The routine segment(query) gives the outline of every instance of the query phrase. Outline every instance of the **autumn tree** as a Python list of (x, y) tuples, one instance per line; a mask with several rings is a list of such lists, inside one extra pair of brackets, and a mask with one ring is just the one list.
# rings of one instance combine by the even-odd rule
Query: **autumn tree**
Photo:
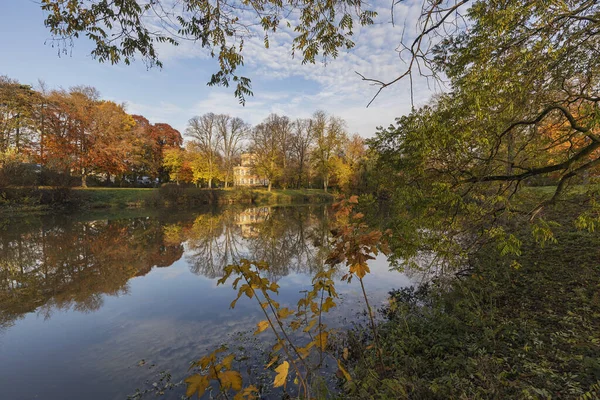
[(17, 152), (30, 147), (36, 136), (35, 109), (40, 100), (39, 94), (28, 85), (23, 85), (16, 81), (4, 76), (0, 76), (0, 151), (4, 152), (13, 147)]
[(342, 119), (333, 116), (329, 116), (323, 111), (317, 111), (313, 116), (311, 125), (315, 142), (315, 147), (312, 153), (312, 160), (319, 175), (322, 180), (324, 190), (327, 191), (329, 186), (329, 181), (337, 163), (335, 159), (340, 151), (343, 143), (346, 138), (345, 123)]
[(116, 175), (125, 173), (128, 167), (127, 160), (131, 157), (134, 152), (135, 139), (133, 135), (133, 129), (135, 122), (133, 118), (125, 112), (123, 106), (109, 101), (101, 101), (96, 106), (94, 112), (94, 124), (91, 133), (94, 138), (93, 149), (90, 148), (92, 167), (95, 172), (106, 174), (106, 181), (110, 183), (110, 177)]
[(271, 191), (273, 181), (279, 178), (282, 174), (282, 170), (281, 155), (278, 137), (272, 126), (265, 121), (254, 127), (251, 138), (250, 151), (254, 154), (253, 169), (257, 175), (266, 177), (269, 182), (267, 191)]
[(49, 139), (47, 156), (64, 169), (67, 174), (74, 170), (81, 178), (81, 187), (87, 187), (87, 178), (93, 169), (94, 161), (93, 150), (95, 139), (92, 130), (94, 123), (95, 108), (100, 97), (98, 91), (91, 87), (80, 86), (72, 88), (68, 91), (62, 90), (51, 93), (52, 106), (47, 109), (48, 115), (48, 124), (51, 131), (51, 138)]
[(186, 130), (186, 135), (192, 138), (198, 150), (198, 154), (205, 159), (207, 167), (205, 178), (208, 183), (208, 187), (212, 188), (213, 179), (218, 176), (220, 169), (219, 160), (220, 162), (220, 150), (222, 137), (219, 133), (219, 116), (213, 113), (208, 113), (198, 117), (198, 116), (191, 118), (188, 122), (188, 126)]
[(266, 120), (265, 122), (273, 132), (274, 135), (278, 143), (279, 150), (279, 156), (282, 171), (280, 181), (281, 186), (285, 189), (290, 185), (294, 174), (291, 163), (292, 139), (292, 135), (293, 125), (289, 117), (275, 114), (271, 114)]
[(165, 149), (163, 164), (164, 168), (168, 171), (170, 180), (179, 184), (182, 182), (192, 182), (192, 175), (191, 162), (187, 156), (187, 154), (184, 149), (176, 147)]
[(240, 118), (222, 114), (217, 116), (217, 124), (218, 134), (220, 137), (220, 148), (223, 160), (224, 178), (225, 187), (229, 186), (230, 177), (233, 176), (233, 167), (242, 147), (243, 141), (248, 135), (250, 129), (249, 125)]
[(309, 185), (310, 179), (310, 154), (314, 143), (314, 139), (312, 125), (312, 120), (308, 119), (297, 119), (293, 124), (291, 135), (291, 163), (296, 181), (295, 186), (299, 189), (303, 184)]
[(133, 175), (147, 175), (154, 178), (158, 178), (160, 183), (168, 178), (168, 172), (164, 170), (163, 164), (164, 158), (164, 152), (166, 149), (180, 147), (183, 143), (183, 139), (180, 133), (170, 125), (165, 123), (161, 123), (151, 124), (145, 117), (138, 115), (132, 115), (136, 123), (134, 130), (136, 131), (135, 137), (136, 143), (135, 158), (133, 172), (138, 172)]

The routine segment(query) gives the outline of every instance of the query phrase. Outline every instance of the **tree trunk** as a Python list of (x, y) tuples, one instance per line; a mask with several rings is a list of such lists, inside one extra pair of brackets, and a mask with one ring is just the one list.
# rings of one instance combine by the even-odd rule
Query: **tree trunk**
[(211, 189), (212, 189), (212, 178), (209, 178), (208, 181), (208, 188)]
[(272, 187), (272, 183), (270, 179), (268, 185), (268, 191), (270, 192)]
[(81, 182), (81, 187), (83, 188), (87, 188), (87, 174), (84, 169), (84, 171), (82, 171)]

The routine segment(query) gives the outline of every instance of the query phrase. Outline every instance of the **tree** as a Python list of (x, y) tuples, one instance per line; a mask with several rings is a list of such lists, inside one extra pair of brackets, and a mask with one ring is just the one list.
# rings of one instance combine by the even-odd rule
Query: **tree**
[(168, 178), (168, 173), (163, 169), (164, 151), (169, 148), (175, 148), (183, 145), (183, 139), (179, 131), (168, 124), (164, 123), (151, 124), (145, 117), (138, 115), (132, 115), (136, 123), (136, 139), (137, 143), (136, 150), (136, 160), (135, 164), (138, 171), (138, 175), (148, 175), (154, 178), (158, 178), (160, 183)]
[[(237, 74), (238, 67), (244, 64), (243, 46), (246, 40), (253, 36), (264, 37), (264, 47), (269, 48), (269, 35), (273, 34), (282, 26), (289, 25), (294, 35), (291, 51), (293, 55), (301, 54), (303, 63), (314, 63), (318, 57), (337, 57), (339, 49), (350, 49), (355, 45), (350, 39), (357, 24), (372, 25), (376, 12), (362, 9), (362, 1), (346, 0), (325, 3), (315, 0), (307, 0), (302, 3), (254, 0), (250, 0), (242, 5), (234, 1), (221, 1), (217, 3), (183, 0), (180, 7), (173, 7), (164, 0), (157, 0), (143, 4), (133, 0), (123, 0), (116, 3), (106, 0), (44, 0), (40, 6), (46, 13), (45, 24), (53, 35), (56, 43), (65, 52), (65, 44), (80, 36), (86, 36), (93, 44), (92, 56), (101, 62), (108, 61), (114, 64), (122, 61), (128, 65), (136, 56), (141, 56), (148, 66), (162, 66), (156, 48), (156, 44), (167, 43), (175, 46), (185, 39), (201, 45), (213, 57), (218, 57), (220, 68), (211, 78), (208, 85), (235, 86), (235, 94), (243, 104), (245, 96), (252, 94), (249, 78)], [(163, 28), (157, 29), (155, 22), (149, 25), (148, 21), (154, 21)]]
[(233, 174), (233, 167), (241, 149), (242, 141), (248, 136), (249, 126), (240, 118), (222, 114), (217, 116), (217, 127), (220, 138), (221, 149), (223, 157), (224, 179), (225, 188), (229, 186), (229, 179)]
[(290, 164), (292, 145), (291, 139), (293, 126), (290, 120), (287, 116), (280, 116), (276, 114), (271, 114), (267, 119), (266, 123), (267, 123), (275, 136), (278, 143), (282, 170), (281, 179), (281, 185), (285, 190), (293, 178), (293, 171)]
[(185, 153), (183, 149), (179, 148), (170, 148), (164, 151), (164, 158), (163, 165), (168, 172), (170, 179), (178, 184), (185, 181), (188, 174), (186, 170), (187, 165), (186, 164)]
[(212, 189), (212, 180), (219, 174), (219, 163), (220, 157), (219, 150), (221, 146), (222, 137), (219, 133), (219, 116), (213, 113), (207, 113), (200, 117), (196, 116), (189, 120), (186, 135), (193, 138), (196, 146), (200, 155), (205, 159), (207, 167), (206, 173), (207, 175), (208, 187)]
[(259, 125), (255, 126), (252, 132), (250, 150), (254, 154), (253, 169), (257, 175), (266, 177), (269, 181), (268, 187), (268, 191), (271, 191), (273, 181), (281, 176), (282, 172), (281, 161), (281, 156), (278, 138), (275, 131), (267, 120)]
[(29, 147), (35, 139), (36, 134), (35, 125), (35, 107), (40, 101), (40, 97), (38, 93), (33, 90), (31, 86), (22, 84), (5, 76), (0, 76), (0, 151), (4, 152), (13, 147), (18, 152)]
[(294, 173), (297, 180), (296, 183), (296, 187), (299, 188), (305, 183), (309, 186), (310, 174), (309, 167), (310, 169), (310, 154), (314, 141), (312, 122), (310, 119), (297, 119), (293, 124), (291, 140), (291, 151)]
[(135, 141), (133, 135), (133, 128), (135, 125), (135, 120), (125, 112), (123, 106), (109, 101), (101, 101), (96, 106), (94, 112), (94, 123), (91, 134), (93, 135), (94, 139), (93, 147), (90, 151), (92, 159), (92, 168), (97, 172), (106, 174), (106, 181), (110, 182), (110, 176), (125, 173), (128, 167), (127, 161), (134, 152)]
[(345, 128), (345, 122), (339, 118), (333, 116), (329, 116), (323, 111), (316, 111), (312, 119), (312, 123), (313, 135), (315, 139), (315, 147), (312, 155), (313, 163), (322, 180), (324, 190), (327, 192), (331, 175), (334, 167), (334, 158), (340, 151), (342, 145), (346, 137)]

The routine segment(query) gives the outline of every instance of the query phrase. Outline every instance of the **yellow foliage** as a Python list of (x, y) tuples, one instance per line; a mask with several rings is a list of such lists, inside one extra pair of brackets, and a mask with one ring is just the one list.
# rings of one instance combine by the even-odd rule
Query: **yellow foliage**
[(323, 351), (325, 351), (327, 344), (328, 336), (328, 332), (324, 331), (320, 333), (315, 337), (315, 339), (316, 345)]
[(344, 377), (347, 381), (351, 381), (352, 380), (350, 375), (347, 371), (343, 366), (340, 360), (337, 360), (337, 364), (339, 369)]
[(241, 374), (237, 371), (226, 371), (218, 374), (219, 381), (223, 389), (232, 389), (236, 391), (241, 391), (242, 387), (242, 379)]
[(234, 400), (249, 400), (258, 398), (257, 393), (258, 395), (258, 390), (254, 385), (250, 385), (239, 392), (234, 396)]
[(186, 396), (190, 397), (196, 393), (198, 394), (198, 397), (201, 397), (209, 386), (210, 382), (209, 378), (205, 375), (195, 374), (184, 380), (187, 385)]
[(266, 320), (262, 320), (264, 321), (260, 321), (257, 325), (257, 329), (254, 333), (254, 335), (256, 335), (264, 331), (269, 327), (269, 322)]
[(274, 356), (266, 366), (265, 369), (268, 369), (269, 368), (278, 360), (279, 356), (275, 355), (277, 356)]
[(362, 262), (360, 263), (352, 264), (349, 269), (350, 273), (354, 274), (358, 276), (358, 278), (362, 279), (367, 273), (370, 273), (370, 269), (366, 262)]
[(287, 308), (282, 308), (277, 311), (277, 314), (280, 319), (284, 319), (294, 314), (294, 311), (291, 310)]
[(285, 386), (287, 377), (289, 370), (289, 364), (286, 360), (283, 363), (278, 366), (274, 371), (278, 373), (277, 374), (274, 380), (274, 387), (278, 387)]

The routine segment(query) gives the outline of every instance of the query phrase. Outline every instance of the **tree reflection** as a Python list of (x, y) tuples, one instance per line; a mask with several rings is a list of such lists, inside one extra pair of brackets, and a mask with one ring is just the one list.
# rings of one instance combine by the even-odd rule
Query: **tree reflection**
[(133, 277), (146, 275), (153, 267), (168, 267), (184, 256), (192, 272), (213, 279), (222, 276), (224, 267), (243, 258), (268, 262), (271, 266), (269, 279), (276, 280), (291, 273), (312, 273), (323, 265), (329, 233), (326, 208), (319, 206), (297, 207), (254, 207), (243, 210), (227, 209), (198, 214), (164, 215), (156, 217), (78, 221), (67, 216), (44, 219), (11, 221), (0, 234), (0, 329), (8, 327), (17, 319), (27, 313), (35, 311), (49, 319), (56, 310), (71, 310), (90, 312), (101, 309), (106, 295), (115, 296), (127, 295), (129, 291), (128, 281)]
[(165, 243), (162, 224), (158, 219), (144, 218), (75, 222), (65, 218), (59, 222), (48, 223), (44, 220), (11, 225), (10, 230), (0, 233), (0, 325), (5, 327), (21, 315), (37, 310), (48, 319), (54, 310), (63, 310), (71, 308), (78, 311), (87, 312), (99, 309), (103, 303), (103, 294), (116, 296), (129, 293), (127, 283), (131, 277), (145, 275), (155, 266), (160, 267), (171, 265), (183, 256), (183, 244), (179, 243)]
[(254, 207), (238, 212), (228, 211), (218, 214), (198, 216), (187, 234), (187, 246), (186, 259), (189, 263), (192, 272), (211, 278), (221, 277), (225, 266), (243, 258), (268, 262), (270, 266), (271, 279), (278, 279), (291, 273), (311, 273), (322, 266), (326, 252), (323, 245), (328, 242), (327, 237), (329, 233), (326, 207)]

